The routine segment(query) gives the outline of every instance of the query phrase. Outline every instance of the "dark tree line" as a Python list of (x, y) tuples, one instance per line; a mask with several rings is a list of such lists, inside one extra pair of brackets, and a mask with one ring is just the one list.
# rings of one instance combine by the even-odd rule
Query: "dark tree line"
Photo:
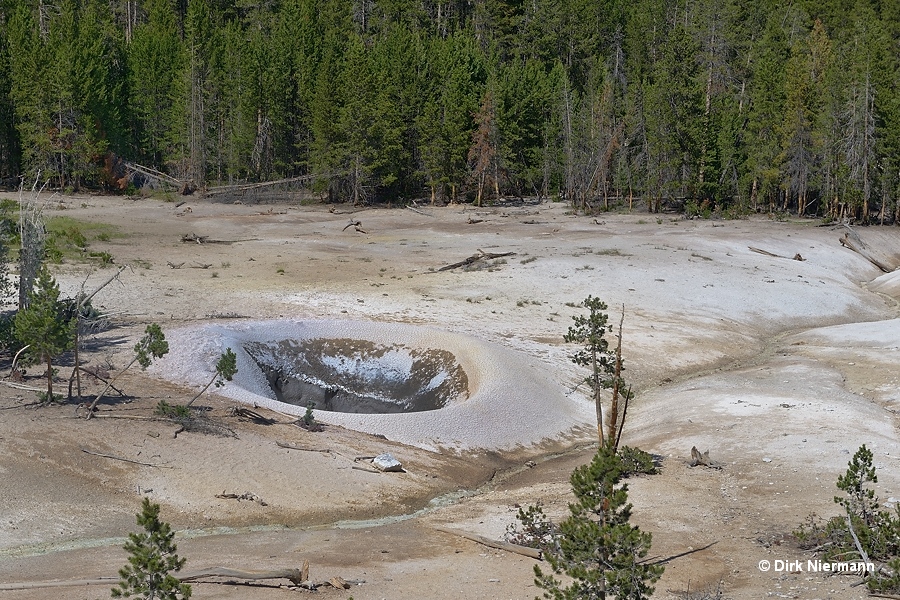
[(0, 0), (0, 177), (42, 174), (61, 188), (103, 185), (103, 160), (112, 153), (202, 185), (310, 176), (315, 189), (333, 199), (361, 202), (429, 196), (440, 201), (480, 201), (502, 195), (561, 196), (578, 207), (603, 207), (639, 198), (656, 211), (671, 202), (683, 203), (690, 209), (782, 210), (883, 222), (900, 221), (900, 4), (883, 0), (750, 0), (385, 0)]

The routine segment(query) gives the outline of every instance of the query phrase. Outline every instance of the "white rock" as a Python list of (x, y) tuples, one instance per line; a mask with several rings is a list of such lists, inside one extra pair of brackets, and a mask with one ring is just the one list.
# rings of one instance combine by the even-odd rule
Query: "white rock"
[(401, 463), (389, 453), (384, 453), (377, 456), (372, 460), (372, 464), (381, 471), (388, 472), (402, 472), (403, 468)]

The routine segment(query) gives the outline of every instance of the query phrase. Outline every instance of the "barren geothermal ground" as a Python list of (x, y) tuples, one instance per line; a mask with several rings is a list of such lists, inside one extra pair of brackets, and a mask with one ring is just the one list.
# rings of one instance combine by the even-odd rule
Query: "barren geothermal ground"
[[(115, 383), (128, 397), (113, 394), (99, 405), (98, 419), (85, 420), (73, 402), (40, 409), (33, 392), (0, 385), (0, 600), (105, 598), (114, 580), (102, 585), (10, 589), (10, 584), (112, 577), (126, 561), (122, 545), (144, 496), (160, 504), (190, 571), (213, 567), (259, 570), (297, 567), (308, 559), (313, 580), (352, 579), (352, 589), (308, 591), (197, 583), (192, 597), (252, 600), (303, 597), (374, 599), (530, 599), (540, 595), (531, 575), (535, 561), (438, 530), (448, 528), (498, 539), (515, 520), (516, 506), (541, 501), (556, 518), (565, 515), (571, 469), (588, 461), (595, 449), (593, 411), (562, 338), (589, 293), (608, 302), (611, 323), (625, 310), (624, 344), (627, 377), (636, 391), (622, 442), (662, 456), (661, 474), (629, 480), (635, 522), (653, 534), (652, 557), (669, 561), (654, 598), (682, 598), (720, 585), (725, 598), (854, 599), (867, 595), (852, 576), (758, 570), (759, 560), (808, 560), (790, 534), (809, 514), (836, 515), (835, 480), (863, 442), (875, 453), (882, 502), (900, 497), (900, 310), (900, 271), (886, 274), (838, 242), (846, 231), (806, 221), (686, 221), (674, 215), (610, 214), (595, 218), (572, 216), (563, 203), (364, 210), (323, 206), (227, 204), (191, 199), (182, 206), (150, 199), (46, 197), (45, 214), (112, 225), (112, 235), (88, 235), (90, 251), (108, 251), (125, 271), (93, 299), (111, 325), (85, 339), (85, 361), (115, 373), (132, 359), (132, 347), (151, 321), (163, 326), (172, 351), (144, 373), (135, 366)], [(194, 406), (211, 424), (204, 433), (151, 418), (159, 400), (184, 404), (212, 377), (215, 360), (227, 346), (237, 352), (239, 371), (234, 380), (199, 397)], [(65, 293), (94, 289), (115, 271), (69, 260), (53, 269)], [(900, 266), (900, 229), (855, 229), (890, 266)], [(405, 465), (405, 473), (374, 473), (353, 458), (390, 452)], [(314, 413), (326, 430), (312, 433), (292, 424), (311, 398), (331, 405)], [(724, 464), (721, 470), (687, 466), (692, 445)], [(438, 271), (479, 251), (510, 256), (452, 270)], [(327, 391), (329, 374), (348, 384), (338, 394)], [(242, 405), (265, 418), (255, 422), (232, 412)], [(343, 413), (356, 404), (392, 414)], [(40, 387), (39, 368), (32, 367), (24, 384)], [(204, 243), (182, 243), (185, 234), (207, 237)], [(86, 395), (99, 391), (96, 382), (84, 381)], [(302, 406), (276, 402), (290, 396)]]

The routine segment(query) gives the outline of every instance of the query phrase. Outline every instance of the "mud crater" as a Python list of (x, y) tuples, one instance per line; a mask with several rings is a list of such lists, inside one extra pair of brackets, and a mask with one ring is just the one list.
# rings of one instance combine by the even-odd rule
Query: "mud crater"
[(284, 403), (321, 410), (346, 413), (387, 414), (437, 410), (468, 397), (468, 378), (455, 356), (447, 350), (409, 347), (401, 344), (384, 345), (365, 340), (341, 338), (326, 339), (285, 340), (265, 342), (244, 342), (243, 349), (264, 374), (269, 387), (277, 400)]

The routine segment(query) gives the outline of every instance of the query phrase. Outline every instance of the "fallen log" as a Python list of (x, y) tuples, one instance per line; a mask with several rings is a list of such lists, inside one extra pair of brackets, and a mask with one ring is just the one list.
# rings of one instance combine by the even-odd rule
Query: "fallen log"
[(437, 526), (433, 528), (438, 531), (454, 535), (476, 542), (489, 547), (506, 551), (529, 557), (538, 560), (542, 560), (541, 551), (537, 549), (512, 543), (494, 540), (480, 535), (454, 529)]
[(97, 452), (82, 448), (82, 452), (91, 455), (134, 464), (158, 468), (174, 468), (171, 466), (154, 464), (141, 462), (121, 457)]
[(248, 184), (242, 184), (212, 187), (207, 189), (205, 193), (206, 197), (224, 193), (233, 193), (259, 189), (267, 187), (307, 181), (313, 179), (314, 176), (303, 176), (288, 178), (265, 182)]
[(862, 240), (854, 233), (855, 240), (850, 238), (850, 233), (845, 232), (844, 236), (838, 240), (841, 245), (859, 254), (883, 272), (888, 274), (893, 270), (870, 255), (865, 249)]
[(231, 493), (226, 493), (224, 490), (222, 494), (216, 494), (215, 497), (219, 499), (234, 499), (239, 501), (246, 500), (252, 501), (264, 506), (268, 506), (268, 504), (258, 496), (251, 492), (245, 492), (241, 494)]
[(175, 575), (179, 581), (186, 582), (211, 577), (231, 577), (246, 580), (281, 579), (287, 579), (297, 586), (305, 581), (302, 569), (292, 568), (280, 569), (268, 571), (255, 571), (234, 569), (225, 567), (212, 567), (206, 569)]
[(299, 446), (286, 442), (276, 441), (276, 445), (279, 447), (292, 450), (293, 450), (331, 454), (333, 452), (329, 449), (325, 449), (308, 447)]
[[(226, 577), (252, 581), (270, 579), (286, 579), (295, 585), (300, 585), (308, 581), (309, 567), (308, 561), (304, 561), (302, 568), (290, 568), (267, 571), (254, 571), (234, 569), (225, 567), (213, 567), (196, 571), (172, 574), (175, 578), (182, 582), (199, 582), (197, 580), (214, 577)], [(6, 591), (66, 587), (76, 587), (92, 585), (108, 585), (117, 583), (120, 578), (112, 577), (102, 577), (91, 579), (61, 580), (0, 584), (0, 591)], [(313, 584), (317, 587), (332, 584), (329, 582)], [(338, 578), (332, 579), (339, 579), (348, 586), (351, 582)]]
[(376, 469), (364, 467), (363, 466), (353, 465), (350, 469), (366, 472), (378, 474), (380, 474), (383, 472)]
[(190, 243), (194, 242), (200, 244), (204, 243), (208, 240), (208, 236), (199, 236), (193, 233), (184, 234), (180, 240), (184, 243)]
[(805, 261), (806, 259), (802, 257), (798, 252), (792, 257), (784, 256), (780, 255), (758, 248), (750, 246), (749, 250), (763, 255), (772, 257), (790, 259), (798, 261)]
[(279, 423), (274, 419), (268, 418), (255, 411), (242, 407), (232, 407), (229, 411), (229, 415), (244, 420), (249, 420), (256, 424), (265, 425), (273, 425)]
[(691, 461), (689, 464), (690, 467), (701, 466), (717, 469), (722, 469), (722, 465), (718, 462), (710, 459), (708, 450), (702, 454), (694, 445), (691, 450)]
[(342, 230), (342, 232), (346, 230), (351, 227), (353, 227), (355, 231), (360, 233), (367, 234), (367, 232), (362, 228), (361, 221), (357, 220), (351, 220)]
[(478, 248), (478, 253), (456, 263), (454, 263), (440, 268), (433, 272), (441, 272), (471, 265), (482, 260), (492, 260), (515, 255), (515, 252), (497, 253), (487, 253)]
[(422, 211), (415, 207), (407, 205), (406, 208), (412, 211), (422, 215), (425, 216), (433, 217), (433, 215), (431, 215)]
[(12, 388), (27, 391), (31, 391), (40, 392), (45, 391), (45, 389), (26, 385), (13, 382), (4, 381), (0, 381), (2, 384)]
[(113, 577), (102, 577), (93, 579), (62, 580), (30, 582), (10, 583), (0, 583), (0, 591), (7, 591), (37, 589), (67, 587), (77, 587), (93, 585), (109, 585), (117, 583), (120, 579)]

